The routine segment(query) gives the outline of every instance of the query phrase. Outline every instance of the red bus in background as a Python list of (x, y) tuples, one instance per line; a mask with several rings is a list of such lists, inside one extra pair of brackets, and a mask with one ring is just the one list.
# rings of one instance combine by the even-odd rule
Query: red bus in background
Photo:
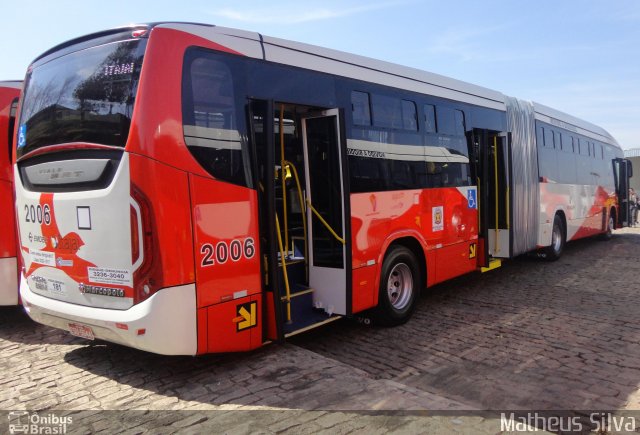
[(2, 225), (0, 232), (0, 306), (13, 305), (18, 305), (18, 257), (17, 252), (18, 248), (15, 215), (12, 158), (15, 118), (22, 85), (22, 81), (0, 81), (0, 142), (2, 150), (0, 154), (0, 221)]
[(392, 64), (243, 31), (199, 24), (158, 23), (99, 32), (61, 44), (35, 59), (27, 73), (15, 149), (16, 202), (24, 266), (19, 290), (26, 310), (34, 320), (89, 339), (98, 338), (162, 354), (194, 354), (249, 350), (341, 318), (365, 312), (383, 324), (396, 325), (409, 320), (421, 289), (469, 272), (496, 268), (502, 259), (538, 250), (549, 259), (558, 259), (567, 240), (593, 235), (607, 236), (623, 222), (619, 205), (630, 168), (615, 140), (603, 129), (541, 105), (520, 101), (478, 86)]

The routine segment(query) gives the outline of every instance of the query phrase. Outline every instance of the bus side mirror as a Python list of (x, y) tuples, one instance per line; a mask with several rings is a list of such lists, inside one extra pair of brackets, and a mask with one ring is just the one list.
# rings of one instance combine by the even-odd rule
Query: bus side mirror
[(633, 166), (631, 161), (629, 160), (627, 160), (627, 172), (628, 178), (632, 178), (633, 176)]

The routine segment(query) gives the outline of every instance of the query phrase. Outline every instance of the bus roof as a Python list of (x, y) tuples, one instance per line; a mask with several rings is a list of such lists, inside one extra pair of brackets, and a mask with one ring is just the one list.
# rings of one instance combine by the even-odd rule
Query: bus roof
[[(267, 36), (248, 31), (216, 26), (177, 22), (156, 24), (157, 26), (179, 30), (194, 34), (217, 43), (222, 43), (221, 38), (232, 48), (246, 55), (278, 63), (301, 67), (380, 84), (425, 93), (468, 103), (505, 111), (505, 95), (500, 92), (441, 75), (384, 61), (322, 47)], [(620, 148), (615, 139), (601, 127), (541, 104), (533, 102), (534, 109), (541, 119), (561, 124), (570, 129)]]
[(184, 31), (226, 46), (246, 55), (277, 63), (299, 67), (355, 79), (432, 95), (505, 111), (504, 95), (502, 93), (440, 75), (379, 60), (326, 48), (262, 35), (258, 33), (216, 26), (215, 27), (186, 23), (162, 23), (155, 26)]
[[(39, 56), (34, 62), (67, 47), (92, 40), (138, 29), (167, 28), (183, 31), (217, 43), (250, 57), (337, 75), (463, 102), (502, 111), (506, 111), (506, 97), (503, 93), (441, 75), (376, 59), (303, 43), (266, 36), (253, 32), (207, 24), (183, 22), (155, 22), (157, 23), (138, 24), (94, 33), (62, 43)], [(593, 124), (539, 103), (533, 103), (537, 119), (551, 123), (602, 141), (619, 148), (617, 141), (605, 130)]]
[(621, 149), (621, 147), (612, 135), (602, 128), (598, 126), (565, 113), (539, 103), (533, 101), (533, 104), (537, 119), (569, 129), (581, 134), (592, 137), (596, 139)]

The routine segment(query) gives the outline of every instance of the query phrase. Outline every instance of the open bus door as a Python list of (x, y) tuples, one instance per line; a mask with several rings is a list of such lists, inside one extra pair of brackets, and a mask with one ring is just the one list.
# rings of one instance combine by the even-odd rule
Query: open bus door
[(331, 314), (345, 315), (350, 313), (348, 294), (349, 277), (347, 271), (350, 267), (347, 256), (346, 243), (346, 231), (344, 167), (341, 139), (340, 114), (338, 108), (306, 116), (302, 120), (306, 182), (307, 215), (309, 268), (309, 286), (314, 290), (313, 301), (316, 308), (322, 309)]
[(475, 129), (467, 135), (470, 149), (472, 172), (478, 187), (479, 240), (480, 250), (478, 257), (478, 266), (484, 271), (500, 266), (500, 259), (511, 257), (513, 236), (511, 223), (512, 209), (512, 189), (510, 189), (511, 175), (511, 155), (510, 136), (504, 133), (482, 129)]
[(630, 209), (629, 194), (630, 183), (629, 180), (633, 175), (633, 170), (631, 161), (627, 159), (617, 158), (613, 160), (616, 193), (618, 201), (618, 223), (616, 223), (616, 227), (626, 227), (630, 225), (631, 215)]
[(350, 283), (351, 277), (351, 261), (347, 244), (349, 207), (345, 181), (344, 134), (341, 126), (342, 114), (336, 109), (325, 111), (312, 107), (261, 100), (251, 100), (247, 112), (253, 156), (254, 178), (258, 193), (260, 232), (260, 246), (262, 262), (264, 309), (264, 340), (283, 340), (287, 337), (337, 319), (342, 315), (351, 313)]

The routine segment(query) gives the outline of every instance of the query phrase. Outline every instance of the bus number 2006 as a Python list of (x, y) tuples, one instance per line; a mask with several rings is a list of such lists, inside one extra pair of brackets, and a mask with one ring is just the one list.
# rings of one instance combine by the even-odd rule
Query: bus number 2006
[(253, 238), (248, 238), (243, 240), (235, 239), (229, 242), (221, 241), (214, 245), (210, 243), (206, 243), (201, 246), (200, 253), (203, 255), (201, 265), (203, 267), (211, 266), (217, 264), (225, 264), (229, 259), (234, 262), (238, 261), (243, 257), (246, 259), (251, 259), (255, 254), (255, 243)]
[(37, 206), (31, 205), (24, 205), (25, 217), (25, 222), (30, 223), (34, 223), (50, 225), (51, 221), (51, 213), (50, 206), (45, 203), (44, 207), (38, 204)]

